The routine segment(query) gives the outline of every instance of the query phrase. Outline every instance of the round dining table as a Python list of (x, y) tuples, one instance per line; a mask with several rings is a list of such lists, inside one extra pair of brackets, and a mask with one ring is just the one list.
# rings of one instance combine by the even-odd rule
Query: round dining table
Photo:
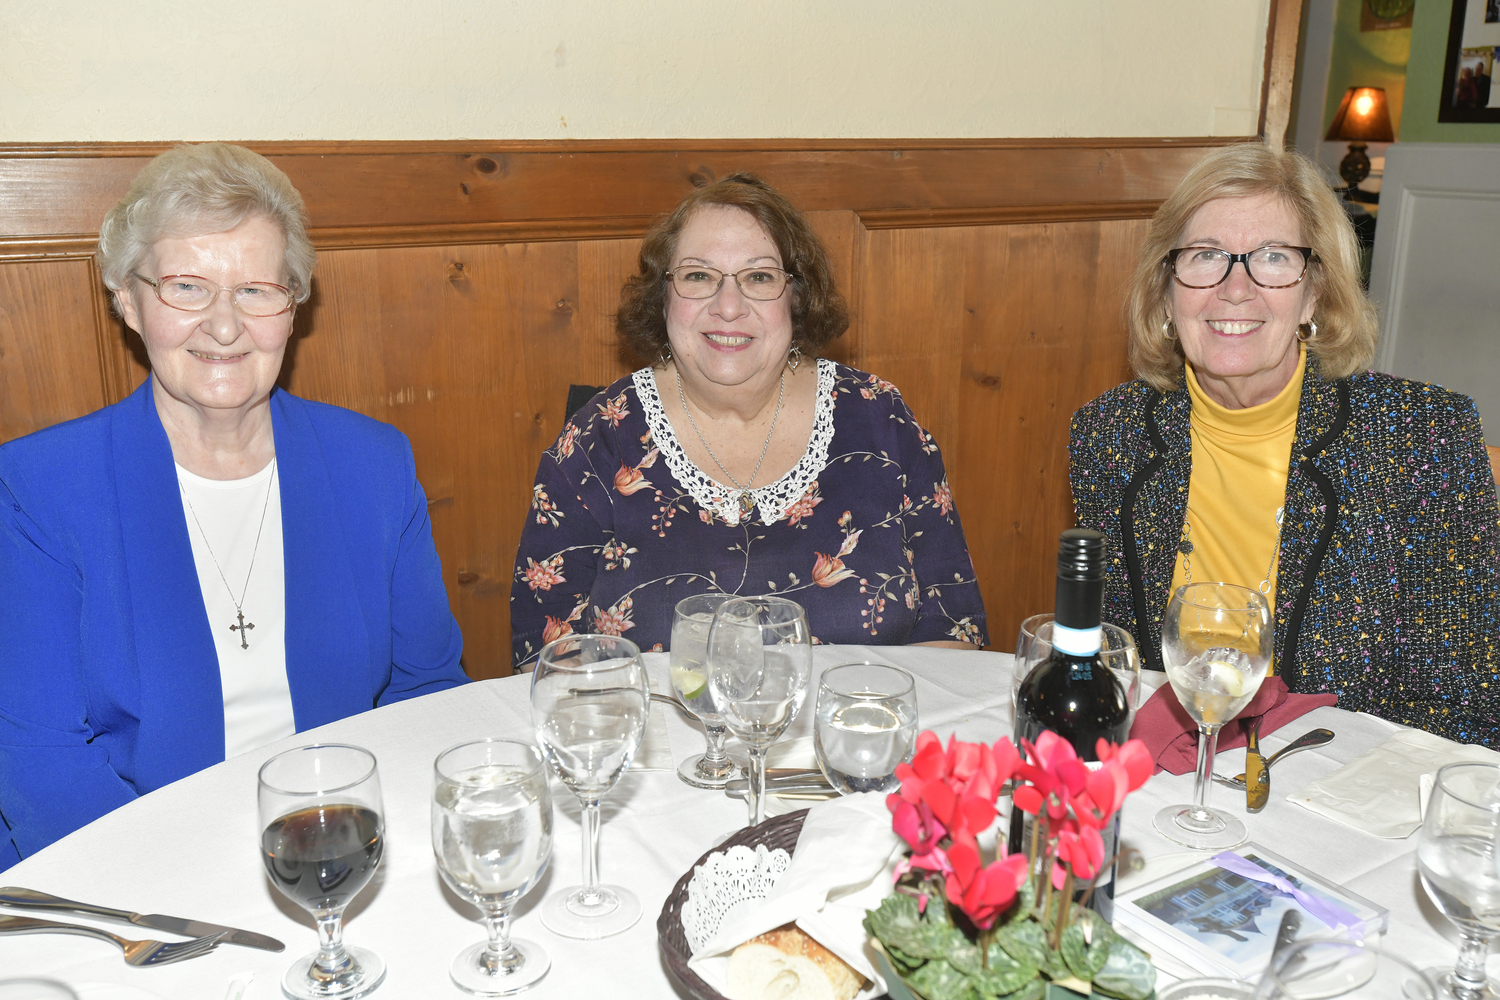
[[(230, 759), (135, 800), (0, 873), (0, 883), (116, 908), (203, 920), (270, 935), (287, 943), (281, 954), (224, 944), (205, 956), (161, 967), (133, 968), (106, 942), (63, 934), (0, 936), (0, 976), (51, 976), (71, 983), (101, 984), (86, 995), (101, 1000), (159, 997), (171, 1000), (271, 1000), (281, 996), (280, 979), (288, 964), (317, 944), (312, 918), (269, 884), (260, 856), (255, 781), (260, 764), (283, 749), (318, 742), (353, 743), (376, 754), (385, 799), (385, 854), (376, 877), (345, 912), (345, 940), (376, 951), (387, 961), (388, 977), (372, 996), (403, 1000), (466, 996), (449, 980), (448, 967), (458, 950), (484, 937), (477, 911), (445, 888), (433, 861), (429, 832), (433, 758), (450, 745), (488, 735), (532, 739), (529, 674), (471, 684), (373, 710)], [(651, 726), (637, 760), (603, 802), (601, 876), (636, 892), (646, 911), (630, 930), (597, 942), (566, 939), (543, 928), (537, 908), (545, 895), (581, 880), (581, 814), (576, 798), (554, 780), (554, 847), (549, 871), (516, 908), (513, 933), (542, 945), (551, 958), (551, 970), (526, 996), (538, 998), (686, 996), (659, 957), (655, 919), (675, 882), (701, 854), (746, 824), (746, 803), (678, 780), (674, 764), (703, 750), (703, 730), (671, 707), (653, 701)], [(1400, 727), (1368, 715), (1321, 707), (1261, 741), (1268, 754), (1311, 727), (1334, 729), (1335, 741), (1277, 763), (1269, 806), (1247, 816), (1242, 793), (1216, 785), (1210, 802), (1244, 818), (1252, 841), (1389, 910), (1386, 948), (1422, 965), (1451, 965), (1457, 953), (1456, 933), (1426, 898), (1415, 869), (1416, 838), (1382, 840), (1286, 801), (1286, 793), (1334, 771), (1388, 739)], [(923, 647), (819, 646), (806, 702), (784, 740), (810, 736), (818, 673), (835, 664), (868, 660), (900, 665), (915, 676), (920, 725), (942, 736), (989, 743), (1012, 731), (1010, 654)], [(1165, 805), (1190, 801), (1193, 776), (1161, 772), (1126, 802), (1121, 840), (1148, 860), (1182, 852), (1152, 829), (1152, 816)], [(666, 654), (645, 654), (654, 691), (669, 692)], [(130, 938), (173, 938), (128, 925), (78, 918)], [(1231, 775), (1243, 770), (1244, 750), (1223, 751), (1217, 770)]]

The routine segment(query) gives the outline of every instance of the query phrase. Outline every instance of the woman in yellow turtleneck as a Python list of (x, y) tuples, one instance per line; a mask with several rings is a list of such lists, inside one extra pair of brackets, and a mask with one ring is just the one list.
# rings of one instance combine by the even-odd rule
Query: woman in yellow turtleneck
[(1105, 618), (1133, 631), (1146, 664), (1160, 669), (1160, 630), (1170, 593), (1186, 581), (1222, 581), (1259, 589), (1270, 597), (1276, 625), (1275, 663), (1293, 691), (1338, 693), (1340, 705), (1471, 742), (1500, 743), (1500, 559), (1500, 519), (1477, 412), (1468, 397), (1366, 370), (1377, 342), (1376, 316), (1359, 283), (1358, 245), (1346, 214), (1313, 165), (1298, 155), (1247, 142), (1213, 152), (1192, 169), (1154, 217), (1129, 294), (1130, 356), (1139, 380), (1119, 386), (1076, 412), (1073, 422), (1070, 471), (1078, 524), (1107, 534), (1115, 563), (1106, 584)]

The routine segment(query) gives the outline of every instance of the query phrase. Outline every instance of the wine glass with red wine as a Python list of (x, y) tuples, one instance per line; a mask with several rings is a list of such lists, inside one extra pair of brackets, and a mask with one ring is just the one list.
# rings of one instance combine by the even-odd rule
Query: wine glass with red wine
[(383, 847), (383, 806), (376, 759), (369, 751), (351, 745), (317, 745), (288, 750), (267, 761), (258, 772), (258, 794), (262, 855), (269, 878), (279, 891), (314, 915), (319, 935), (319, 949), (293, 963), (282, 979), (285, 995), (301, 1000), (350, 999), (367, 995), (382, 982), (386, 969), (382, 958), (368, 950), (343, 945), (341, 920), (345, 907), (372, 878), (381, 859)]

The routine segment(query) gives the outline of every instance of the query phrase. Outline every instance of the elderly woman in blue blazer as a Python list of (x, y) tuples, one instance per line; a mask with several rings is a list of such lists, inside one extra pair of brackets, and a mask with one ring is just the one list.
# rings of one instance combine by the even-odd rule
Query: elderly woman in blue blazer
[(409, 443), (399, 430), (349, 411), (300, 399), (275, 387), (297, 304), (307, 299), (315, 260), (301, 198), (283, 174), (263, 158), (238, 146), (207, 144), (174, 148), (147, 165), (101, 227), (99, 262), (119, 313), (144, 342), (153, 374), (121, 403), (0, 446), (0, 842), (0, 870), (135, 797), (231, 756), (371, 708), (462, 683), (460, 632), (450, 610)]

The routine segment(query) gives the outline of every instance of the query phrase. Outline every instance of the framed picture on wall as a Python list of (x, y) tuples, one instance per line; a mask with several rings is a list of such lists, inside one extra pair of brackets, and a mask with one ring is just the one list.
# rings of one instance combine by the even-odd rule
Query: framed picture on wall
[(1438, 120), (1442, 122), (1500, 123), (1500, 87), (1492, 86), (1495, 65), (1500, 54), (1500, 13), (1495, 0), (1453, 0)]

